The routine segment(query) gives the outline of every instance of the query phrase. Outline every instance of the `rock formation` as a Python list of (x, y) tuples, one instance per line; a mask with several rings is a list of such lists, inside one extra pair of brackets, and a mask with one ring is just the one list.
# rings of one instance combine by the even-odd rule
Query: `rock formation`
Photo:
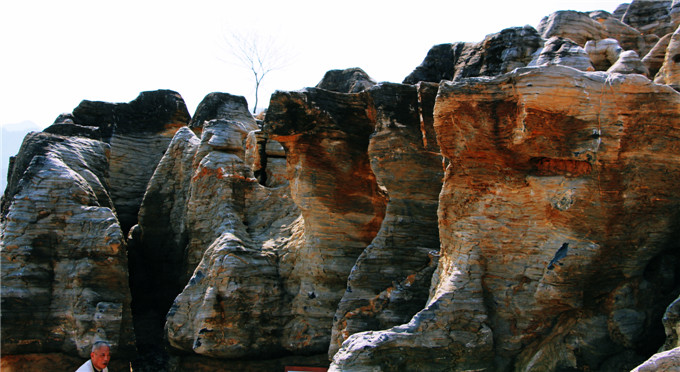
[(436, 44), (403, 83), (377, 83), (360, 68), (329, 71), (316, 87), (273, 94), (264, 121), (255, 121), (244, 98), (220, 92), (207, 94), (191, 118), (179, 94), (171, 91), (144, 92), (131, 103), (84, 102), (42, 132), (29, 134), (11, 165), (8, 185), (0, 205), (0, 257), (2, 265), (2, 371), (61, 366), (71, 371), (87, 357), (90, 342), (103, 338), (113, 343), (116, 366), (141, 371), (281, 370), (287, 365), (329, 366), (332, 371), (396, 370), (581, 371), (666, 370), (678, 367), (680, 308), (679, 244), (680, 100), (678, 77), (678, 1), (634, 1), (611, 13), (560, 11), (546, 17), (537, 27), (514, 27), (486, 36), (483, 41)]
[(137, 214), (148, 182), (176, 130), (189, 122), (190, 116), (182, 98), (176, 92), (160, 90), (159, 91), (143, 92), (134, 100), (128, 103), (115, 103), (83, 101), (73, 110), (72, 117), (73, 123), (82, 125), (99, 127), (103, 138), (111, 147), (109, 158), (110, 192), (121, 225), (125, 233), (137, 222)]
[(135, 355), (127, 271), (126, 243), (109, 194), (108, 144), (85, 137), (60, 135), (48, 133), (32, 133), (27, 136), (13, 165), (3, 200), (0, 228), (2, 279), (2, 332), (3, 370), (26, 370), (40, 364), (41, 355), (48, 355), (55, 364), (74, 369), (89, 355), (92, 342), (102, 338), (112, 343), (114, 353), (128, 360)]
[[(554, 370), (560, 368), (602, 368), (604, 364), (630, 368), (624, 356), (658, 346), (646, 344), (663, 309), (657, 305), (671, 300), (673, 295), (654, 281), (675, 270), (675, 241), (679, 195), (673, 187), (679, 165), (675, 132), (680, 130), (677, 113), (680, 95), (667, 87), (655, 85), (643, 77), (580, 72), (559, 65), (525, 69), (490, 80), (469, 80), (441, 84), (435, 107), (435, 127), (442, 152), (450, 161), (439, 201), (439, 226), (442, 250), (427, 304), (409, 323), (381, 331), (357, 333), (349, 337), (335, 357), (331, 370), (371, 369), (395, 370), (407, 367), (425, 370), (505, 369), (512, 365), (515, 370)], [(563, 243), (569, 243), (569, 251), (552, 271), (546, 266)], [(654, 118), (645, 114), (654, 109)], [(666, 285), (675, 286), (673, 278)]]

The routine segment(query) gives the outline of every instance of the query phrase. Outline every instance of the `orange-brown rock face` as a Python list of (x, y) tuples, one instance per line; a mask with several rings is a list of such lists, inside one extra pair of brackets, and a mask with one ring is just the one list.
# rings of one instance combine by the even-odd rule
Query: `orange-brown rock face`
[(373, 130), (375, 112), (366, 93), (346, 94), (311, 88), (298, 92), (278, 92), (272, 98), (264, 129), (286, 149), (288, 174), (290, 178), (291, 195), (301, 210), (304, 221), (304, 243), (299, 251), (288, 286), (292, 300), (292, 319), (283, 330), (284, 346), (290, 350), (325, 352), (330, 341), (330, 327), (334, 311), (346, 287), (347, 277), (357, 258), (375, 236), (384, 217), (386, 200), (371, 169), (367, 153), (369, 137)]
[(668, 87), (656, 85), (641, 76), (581, 72), (565, 67), (525, 68), (491, 80), (469, 80), (441, 85), (435, 108), (435, 126), (443, 155), (450, 160), (439, 201), (439, 227), (442, 249), (428, 303), (408, 324), (377, 332), (358, 333), (350, 337), (336, 355), (331, 371), (371, 366), (396, 369), (409, 365), (427, 369), (555, 370), (563, 367), (602, 370), (630, 369), (663, 344), (663, 333), (656, 335), (664, 307), (675, 298), (678, 222), (680, 153), (680, 95)]
[(349, 335), (362, 331), (385, 329), (408, 321), (425, 304), (432, 275), (438, 259), (439, 241), (436, 212), (444, 167), (433, 130), (431, 116), (438, 84), (424, 83), (417, 87), (397, 84), (384, 84), (370, 91), (376, 111), (375, 131), (371, 136), (368, 151), (373, 171), (389, 197), (385, 217), (377, 235), (357, 260), (347, 281), (347, 288), (335, 314), (329, 356), (333, 355)]

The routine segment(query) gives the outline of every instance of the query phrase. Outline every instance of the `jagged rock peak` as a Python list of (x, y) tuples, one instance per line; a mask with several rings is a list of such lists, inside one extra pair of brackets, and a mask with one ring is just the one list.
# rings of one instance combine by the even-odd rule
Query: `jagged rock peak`
[(654, 34), (661, 37), (674, 31), (671, 21), (671, 12), (672, 0), (635, 0), (631, 2), (622, 18), (623, 22), (637, 29), (644, 34)]
[(342, 93), (357, 93), (369, 89), (377, 84), (367, 73), (360, 68), (356, 67), (342, 70), (339, 69), (327, 71), (322, 79), (316, 86), (316, 88), (324, 89)]
[(248, 104), (246, 100), (243, 96), (238, 96), (227, 93), (217, 92), (212, 92), (205, 96), (199, 104), (189, 125), (194, 130), (202, 128), (205, 122), (215, 119), (224, 119), (240, 121), (246, 123), (255, 123), (255, 120), (248, 108)]
[(505, 29), (497, 33), (487, 35), (483, 41), (476, 43), (468, 43), (440, 44), (431, 48), (424, 60), (415, 70), (404, 79), (403, 84), (415, 84), (420, 81), (433, 82), (437, 83), (442, 80), (456, 80), (467, 77), (488, 76), (494, 76), (511, 71), (516, 68), (526, 66), (532, 59), (532, 55), (543, 46), (544, 41), (534, 27), (528, 26)]
[(110, 138), (113, 133), (125, 134), (140, 133), (158, 133), (171, 130), (170, 138), (175, 133), (176, 129), (187, 124), (191, 118), (185, 103), (179, 93), (170, 90), (142, 91), (138, 97), (128, 103), (117, 103), (83, 100), (72, 112), (73, 123), (88, 126), (95, 126), (100, 127), (104, 138)]

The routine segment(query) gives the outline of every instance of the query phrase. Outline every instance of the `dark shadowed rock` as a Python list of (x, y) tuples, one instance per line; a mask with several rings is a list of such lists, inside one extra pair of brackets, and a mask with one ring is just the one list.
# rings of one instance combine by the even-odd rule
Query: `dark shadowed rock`
[(191, 129), (199, 131), (205, 122), (214, 119), (228, 119), (255, 123), (255, 119), (249, 111), (247, 102), (245, 98), (241, 96), (232, 95), (227, 93), (214, 92), (205, 96), (203, 100), (198, 105), (195, 113), (189, 125)]
[(110, 180), (110, 194), (115, 206), (120, 223), (126, 233), (137, 221), (137, 215), (147, 184), (166, 149), (172, 137), (179, 128), (189, 123), (190, 118), (185, 103), (178, 93), (167, 90), (141, 92), (136, 99), (128, 103), (114, 103), (91, 101), (83, 101), (73, 110), (72, 117), (74, 124), (98, 127), (104, 140), (111, 145), (109, 168)]
[(43, 132), (48, 133), (57, 134), (65, 136), (74, 137), (84, 137), (96, 140), (102, 140), (101, 131), (99, 127), (89, 126), (80, 125), (71, 123), (61, 123), (57, 124), (54, 124), (44, 129)]
[(324, 89), (342, 93), (357, 93), (369, 89), (377, 83), (365, 72), (360, 68), (349, 68), (342, 70), (333, 70), (327, 71), (321, 81), (317, 84), (316, 88)]
[(452, 80), (455, 73), (456, 62), (462, 48), (465, 47), (466, 43), (457, 43), (453, 44), (442, 44), (433, 46), (428, 52), (422, 63), (410, 74), (403, 80), (403, 84), (415, 84), (421, 81), (437, 83), (442, 80)]
[(168, 90), (160, 90), (156, 91), (148, 91), (140, 93), (138, 97), (128, 103), (114, 103), (84, 100), (72, 111), (72, 119), (74, 123), (89, 126), (96, 126), (101, 129), (103, 137), (108, 141), (114, 134), (162, 133), (168, 131), (174, 133), (180, 127), (187, 124), (191, 118), (184, 102), (180, 95), (176, 92)]
[(404, 80), (404, 84), (414, 84), (420, 81), (433, 82), (437, 83), (442, 80), (457, 80), (465, 77), (488, 76), (493, 76), (511, 71), (516, 68), (525, 66), (532, 60), (532, 56), (543, 44), (541, 37), (533, 27), (526, 26), (506, 29), (498, 33), (488, 35), (481, 43), (461, 43), (437, 45), (431, 49), (423, 62), (408, 76)]
[(644, 34), (653, 34), (661, 38), (668, 33), (672, 33), (675, 29), (672, 24), (670, 15), (672, 2), (671, 0), (632, 0), (621, 20), (625, 23), (635, 28)]

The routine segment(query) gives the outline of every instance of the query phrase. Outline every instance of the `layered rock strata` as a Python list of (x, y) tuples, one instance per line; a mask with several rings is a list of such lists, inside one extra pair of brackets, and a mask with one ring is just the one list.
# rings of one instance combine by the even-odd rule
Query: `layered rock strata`
[(76, 136), (71, 137), (48, 133), (30, 133), (25, 139), (11, 171), (0, 218), (0, 235), (2, 275), (2, 370), (19, 370), (30, 365), (39, 365), (46, 355), (66, 368), (76, 368), (89, 355), (92, 342), (102, 339), (111, 342), (114, 351), (123, 361), (134, 357), (134, 338), (130, 308), (131, 297), (128, 285), (126, 244), (109, 192), (109, 145), (97, 140)]
[(677, 210), (680, 197), (673, 186), (679, 165), (678, 141), (680, 96), (668, 87), (655, 85), (641, 76), (580, 72), (566, 67), (552, 66), (521, 70), (490, 80), (471, 79), (441, 85), (435, 108), (435, 127), (442, 152), (450, 161), (439, 201), (439, 227), (442, 249), (427, 305), (406, 324), (381, 331), (358, 333), (349, 337), (335, 357), (331, 370), (420, 368), (425, 369), (555, 370), (561, 368), (588, 368), (594, 370), (631, 369), (658, 346), (647, 341), (655, 337), (664, 307), (677, 293), (677, 279), (671, 273), (677, 270)]
[(165, 90), (143, 92), (134, 100), (128, 103), (113, 103), (83, 100), (72, 112), (71, 119), (75, 125), (99, 127), (104, 141), (110, 144), (109, 166), (110, 180), (110, 194), (123, 230), (126, 234), (132, 226), (137, 223), (137, 215), (147, 184), (174, 134), (180, 127), (189, 124), (190, 116), (183, 100), (177, 92)]

